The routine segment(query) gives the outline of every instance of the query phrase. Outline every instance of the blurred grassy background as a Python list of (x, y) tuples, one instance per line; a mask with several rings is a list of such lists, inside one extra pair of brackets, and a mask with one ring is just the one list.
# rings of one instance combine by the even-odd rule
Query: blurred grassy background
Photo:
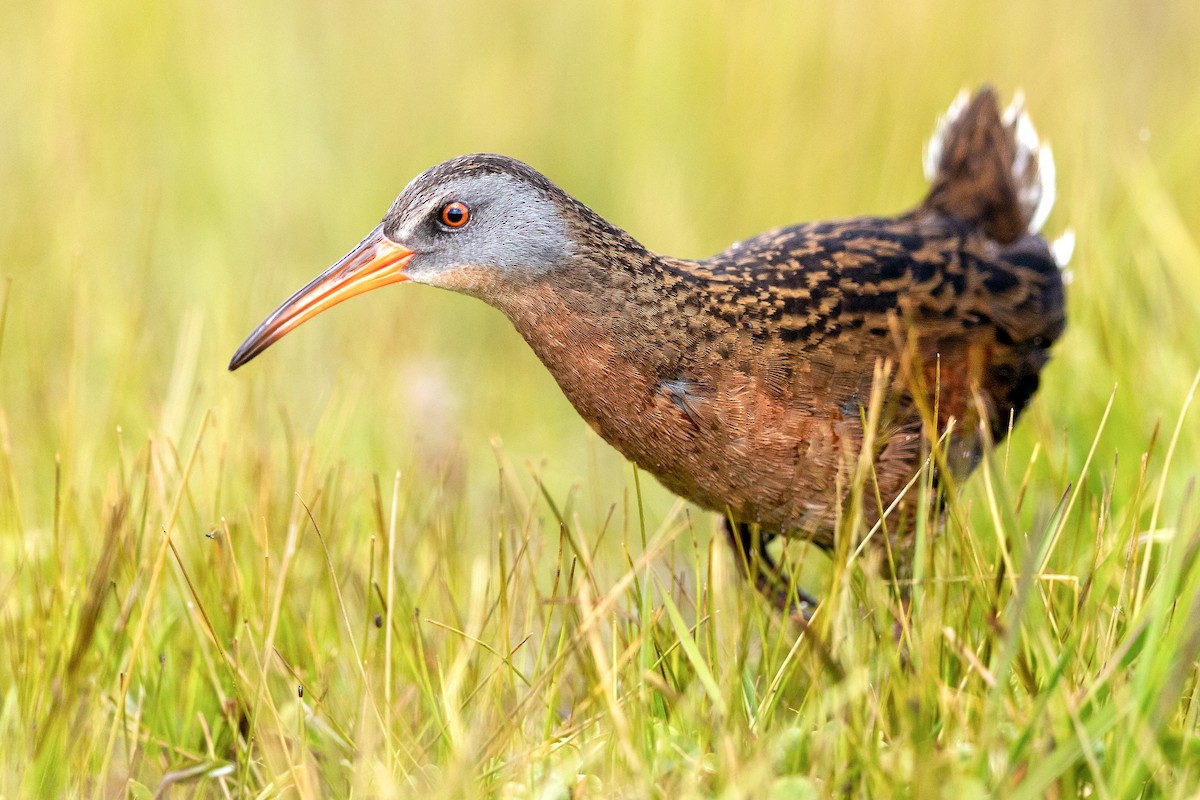
[[(55, 603), (17, 597), (48, 560), (85, 579), (96, 560), (106, 503), (150, 439), (179, 467), (205, 413), (213, 412), (203, 484), (179, 537), (193, 544), (223, 520), (250, 528), (265, 507), (287, 509), (300, 451), (312, 443), (312, 475), (337, 473), (362, 520), (370, 517), (371, 476), (401, 470), (414, 502), (436, 504), (440, 486), (487, 502), (463, 504), (470, 527), (491, 520), (499, 487), (490, 439), (499, 436), (512, 463), (534, 462), (555, 497), (581, 485), (580, 514), (598, 529), (611, 504), (626, 502), (630, 469), (579, 420), (503, 317), (476, 301), (410, 285), (371, 294), (321, 316), (234, 376), (224, 370), (233, 349), (270, 309), (360, 239), (410, 178), (441, 159), (475, 150), (520, 157), (655, 250), (700, 257), (771, 226), (808, 219), (903, 210), (923, 194), (920, 151), (935, 119), (959, 89), (991, 81), (1005, 97), (1022, 87), (1038, 130), (1054, 145), (1060, 196), (1048, 232), (1074, 227), (1078, 236), (1067, 333), (1046, 373), (1042, 392), (1012, 446), (1020, 455), (1042, 442), (1040, 509), (1051, 506), (1085, 456), (1114, 383), (1120, 387), (1089, 483), (1129, 487), (1159, 418), (1172, 424), (1200, 362), (1200, 83), (1200, 6), (1190, 2), (843, 3), (384, 3), (84, 2), (8, 0), (0, 30), (0, 277), (10, 280), (0, 356), (0, 574), (5, 625), (18, 638), (31, 638), (31, 620)], [(1179, 444), (1172, 503), (1195, 475), (1200, 439), (1190, 423)], [(646, 480), (649, 522), (662, 520), (673, 499)], [(462, 546), (486, 551), (486, 534)]]
[[(504, 319), (476, 302), (406, 285), (339, 308), (234, 377), (222, 371), (229, 353), (268, 310), (358, 240), (412, 175), (462, 151), (499, 151), (526, 160), (656, 250), (698, 257), (770, 226), (807, 219), (903, 209), (923, 193), (919, 151), (935, 117), (961, 87), (992, 81), (1006, 94), (1024, 87), (1038, 128), (1057, 146), (1061, 196), (1049, 230), (1073, 226), (1080, 236), (1069, 333), (1050, 368), (1041, 409), (1056, 429), (1090, 426), (1115, 381), (1137, 391), (1118, 419), (1140, 444), (1157, 414), (1177, 406), (1198, 360), (1195, 229), (1200, 128), (1200, 58), (1193, 47), (1200, 17), (1191, 3), (1014, 4), (984, 12), (954, 4), (652, 4), (267, 4), (16, 3), (0, 36), (0, 182), (0, 269), (14, 280), (2, 361), (3, 397), (19, 475), (51, 477), (55, 452), (83, 486), (105, 473), (119, 425), (131, 442), (155, 432), (177, 439), (205, 408), (215, 408), (233, 453), (244, 436), (263, 443), (279, 435), (282, 414), (302, 437), (316, 437), (324, 454), (374, 472), (460, 450), (491, 463), (485, 439), (498, 433), (517, 460), (549, 458), (554, 476), (619, 484), (625, 471), (605, 447), (597, 447)], [(28, 515), (46, 506), (50, 480), (28, 480), (23, 492)], [(599, 476), (581, 469), (583, 453), (594, 451)]]

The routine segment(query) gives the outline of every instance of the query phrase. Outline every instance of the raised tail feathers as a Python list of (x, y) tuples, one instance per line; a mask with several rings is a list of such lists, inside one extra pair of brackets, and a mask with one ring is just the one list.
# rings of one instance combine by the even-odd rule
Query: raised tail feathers
[(1019, 93), (1005, 112), (1001, 112), (994, 89), (985, 86), (970, 98), (964, 89), (940, 119), (925, 154), (925, 172), (932, 185), (923, 207), (942, 214), (977, 224), (992, 239), (1005, 245), (1040, 230), (1049, 214), (1055, 200), (1055, 166), (1049, 147), (1041, 143), (1024, 107), (1023, 98)]

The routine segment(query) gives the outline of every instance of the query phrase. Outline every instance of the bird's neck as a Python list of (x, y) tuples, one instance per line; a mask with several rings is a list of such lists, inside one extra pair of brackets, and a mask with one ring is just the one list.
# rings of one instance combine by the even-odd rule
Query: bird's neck
[(513, 284), (495, 285), (479, 296), (505, 313), (546, 363), (558, 341), (579, 344), (582, 337), (624, 350), (627, 357), (633, 357), (639, 341), (646, 341), (646, 334), (661, 323), (662, 306), (671, 304), (670, 289), (663, 281), (663, 260), (627, 233), (564, 193), (560, 199), (573, 248), (551, 271), (514, 276)]
[(578, 252), (544, 275), (491, 295), (487, 300), (506, 314), (586, 419), (593, 422), (599, 410), (590, 406), (604, 399), (588, 397), (596, 390), (617, 391), (607, 399), (622, 397), (621, 386), (631, 390), (644, 382), (646, 391), (652, 391), (657, 382), (674, 374), (689, 348), (687, 326), (681, 312), (692, 289), (664, 273), (665, 261), (649, 251), (626, 234), (619, 238), (607, 231), (601, 241), (582, 240)]

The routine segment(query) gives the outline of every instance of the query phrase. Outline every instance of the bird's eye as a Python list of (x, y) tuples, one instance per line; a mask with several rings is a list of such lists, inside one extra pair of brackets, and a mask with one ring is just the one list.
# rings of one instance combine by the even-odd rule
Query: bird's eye
[(452, 201), (442, 207), (439, 214), (439, 218), (442, 224), (450, 228), (460, 228), (466, 224), (470, 217), (470, 212), (466, 204), (459, 201)]

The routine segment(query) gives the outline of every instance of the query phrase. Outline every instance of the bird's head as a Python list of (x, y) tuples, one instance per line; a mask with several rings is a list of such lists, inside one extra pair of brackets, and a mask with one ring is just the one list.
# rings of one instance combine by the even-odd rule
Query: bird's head
[(577, 250), (568, 220), (580, 206), (541, 174), (521, 162), (503, 156), (479, 154), (454, 158), (422, 173), (402, 191), (380, 223), (355, 248), (273, 311), (238, 349), (228, 367), (233, 370), (248, 362), (284, 335), (321, 312), (353, 296), (392, 283), (410, 281), (442, 287), (490, 299), (508, 289), (535, 280), (567, 262)]

